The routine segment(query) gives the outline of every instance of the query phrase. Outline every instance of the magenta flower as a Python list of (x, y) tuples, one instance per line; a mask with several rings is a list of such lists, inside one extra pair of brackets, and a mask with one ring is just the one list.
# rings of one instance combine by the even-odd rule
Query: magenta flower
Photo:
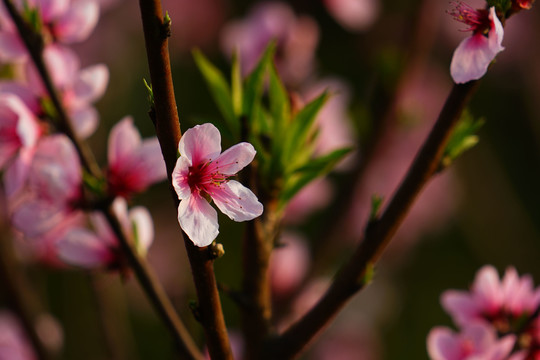
[(113, 127), (109, 135), (108, 148), (108, 175), (109, 193), (124, 197), (144, 190), (151, 184), (164, 180), (167, 176), (166, 170), (158, 141), (156, 137), (143, 140), (134, 125), (132, 117), (125, 117)]
[(178, 146), (180, 155), (172, 175), (172, 181), (180, 202), (178, 209), (178, 220), (181, 227), (197, 247), (209, 246), (219, 233), (218, 228), (217, 213), (208, 202), (212, 199), (218, 208), (231, 219), (237, 222), (251, 220), (261, 215), (263, 211), (263, 206), (251, 191), (238, 182), (230, 178), (252, 161), (256, 153), (252, 145), (244, 142), (236, 145), (221, 153), (221, 137), (217, 128), (211, 124), (203, 124), (187, 130), (181, 139)]
[(448, 328), (444, 327), (437, 327), (431, 330), (428, 336), (427, 343), (428, 352), (431, 360), (506, 360), (512, 350), (516, 340), (515, 335), (508, 335), (498, 339), (495, 329), (484, 323), (479, 322), (469, 324), (464, 328), (462, 333), (457, 334)]
[(463, 3), (458, 2), (454, 11), (450, 13), (459, 21), (471, 26), (467, 30), (473, 31), (472, 35), (461, 42), (455, 50), (451, 63), (450, 69), (453, 80), (458, 84), (481, 78), (487, 71), (488, 66), (498, 53), (505, 49), (502, 45), (504, 31), (502, 25), (496, 14), (494, 6), (487, 10), (476, 10)]

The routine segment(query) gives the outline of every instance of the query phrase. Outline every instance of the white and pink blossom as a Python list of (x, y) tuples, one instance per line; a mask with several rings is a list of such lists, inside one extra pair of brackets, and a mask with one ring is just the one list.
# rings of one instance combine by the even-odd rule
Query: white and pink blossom
[(451, 63), (450, 70), (453, 80), (459, 84), (479, 79), (486, 73), (488, 67), (498, 53), (505, 49), (502, 45), (504, 30), (502, 25), (496, 14), (494, 6), (487, 10), (480, 9), (476, 10), (465, 4), (460, 2), (457, 3), (455, 11), (451, 13), (456, 19), (470, 26), (467, 30), (473, 31), (472, 35), (461, 42), (455, 50)]
[(221, 136), (218, 130), (213, 124), (198, 125), (186, 131), (179, 143), (178, 149), (180, 154), (172, 175), (172, 181), (180, 202), (178, 209), (178, 220), (181, 227), (197, 247), (209, 246), (219, 233), (217, 213), (213, 207), (209, 204), (209, 200), (213, 200), (217, 207), (230, 218), (235, 221), (244, 221), (251, 220), (261, 215), (263, 211), (263, 206), (252, 192), (237, 181), (230, 179), (238, 172), (252, 161), (256, 152), (252, 145), (244, 142), (236, 145), (221, 153)]
[(108, 148), (108, 168), (107, 175), (109, 187), (109, 192), (114, 195), (125, 196), (143, 191), (150, 185), (164, 180), (167, 176), (165, 165), (157, 138), (155, 137), (143, 140), (134, 125), (132, 117), (125, 117), (113, 127), (109, 135)]
[(428, 352), (431, 360), (506, 360), (511, 352), (517, 338), (513, 335), (508, 335), (498, 339), (495, 329), (486, 324), (481, 322), (468, 324), (461, 333), (454, 333), (451, 329), (444, 327), (437, 327), (431, 330), (428, 336), (427, 343)]

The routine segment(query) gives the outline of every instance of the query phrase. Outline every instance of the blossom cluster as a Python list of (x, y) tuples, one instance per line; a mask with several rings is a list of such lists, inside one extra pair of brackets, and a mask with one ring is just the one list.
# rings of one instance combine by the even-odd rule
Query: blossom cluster
[[(98, 209), (102, 204), (110, 204), (126, 233), (132, 235), (141, 253), (145, 253), (153, 238), (152, 220), (147, 210), (139, 207), (128, 210), (126, 199), (167, 177), (157, 139), (142, 140), (131, 118), (127, 117), (114, 126), (109, 136), (107, 165), (104, 178), (95, 178), (83, 169), (78, 150), (71, 138), (61, 132), (65, 127), (43, 80), (32, 60), (15, 24), (6, 8), (0, 5), (0, 63), (11, 75), (0, 80), (0, 163), (9, 219), (20, 247), (32, 257), (47, 264), (59, 266), (65, 263), (87, 268), (120, 269), (125, 261), (120, 254), (116, 237)], [(86, 39), (95, 27), (99, 16), (99, 2), (95, 0), (18, 1), (13, 3), (24, 19), (32, 19), (31, 30), (43, 40), (44, 46), (41, 57), (76, 137), (84, 139), (92, 135), (99, 125), (99, 115), (93, 104), (105, 94), (109, 78), (108, 68), (103, 63), (81, 68), (81, 61), (69, 45)]]
[(460, 330), (457, 334), (447, 327), (436, 327), (428, 334), (427, 345), (430, 358), (434, 360), (465, 360), (469, 359), (516, 360), (536, 359), (540, 357), (540, 318), (539, 314), (540, 298), (540, 288), (535, 288), (531, 276), (527, 275), (520, 276), (512, 266), (507, 269), (501, 280), (496, 269), (491, 266), (485, 266), (478, 271), (470, 291), (449, 290), (443, 293), (441, 300), (443, 306), (450, 315)]

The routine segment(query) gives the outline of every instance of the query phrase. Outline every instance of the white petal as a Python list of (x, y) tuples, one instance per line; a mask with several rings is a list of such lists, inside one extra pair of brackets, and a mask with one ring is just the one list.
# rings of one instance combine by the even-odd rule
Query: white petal
[(217, 218), (217, 213), (209, 203), (203, 198), (197, 195), (194, 195), (180, 202), (178, 209), (178, 220), (181, 227), (196, 246), (201, 247), (210, 245), (217, 236), (219, 232), (218, 230), (219, 226)]
[(218, 129), (213, 125), (207, 122), (206, 124), (198, 125), (186, 131), (179, 142), (179, 151), (181, 155), (186, 157), (194, 166), (204, 163), (217, 157), (221, 151), (221, 136)]
[(217, 171), (223, 174), (229, 175), (233, 175), (235, 174), (246, 166), (252, 161), (255, 156), (256, 152), (254, 148), (251, 144), (243, 142), (235, 145), (228, 149), (219, 156), (213, 161), (213, 166), (215, 166)]
[(184, 156), (180, 156), (177, 160), (175, 167), (172, 174), (172, 183), (175, 190), (180, 200), (186, 199), (191, 196), (191, 190), (188, 182), (189, 166), (191, 166), (190, 161)]
[(140, 206), (132, 209), (129, 213), (130, 222), (132, 223), (135, 229), (136, 234), (136, 238), (137, 250), (141, 255), (145, 255), (147, 251), (152, 243), (154, 238), (154, 230), (152, 218), (149, 211), (145, 208)]
[(263, 211), (263, 205), (258, 200), (256, 196), (247, 188), (238, 182), (233, 180), (223, 184), (211, 194), (212, 198), (219, 209), (231, 219), (238, 222), (251, 220), (261, 215)]
[(86, 106), (70, 110), (70, 120), (72, 121), (74, 129), (81, 138), (85, 139), (92, 135), (96, 130), (99, 124), (99, 115), (95, 108), (91, 106)]

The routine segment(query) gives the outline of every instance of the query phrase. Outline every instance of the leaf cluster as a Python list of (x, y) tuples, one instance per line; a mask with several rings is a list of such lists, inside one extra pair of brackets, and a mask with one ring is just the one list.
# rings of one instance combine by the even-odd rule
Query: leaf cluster
[(279, 75), (274, 62), (275, 44), (271, 43), (251, 73), (244, 79), (241, 74), (240, 63), (238, 57), (233, 57), (230, 85), (221, 71), (212, 64), (198, 51), (194, 52), (195, 61), (205, 80), (213, 98), (223, 118), (223, 124), (216, 124), (224, 133), (231, 136), (234, 140), (249, 141), (257, 151), (257, 173), (260, 190), (273, 199), (277, 199), (282, 209), (294, 195), (313, 180), (328, 173), (351, 149), (347, 148), (339, 149), (320, 156), (315, 155), (315, 146), (319, 134), (316, 124), (317, 116), (331, 95), (325, 91), (300, 109), (295, 109), (291, 104), (291, 98)]

